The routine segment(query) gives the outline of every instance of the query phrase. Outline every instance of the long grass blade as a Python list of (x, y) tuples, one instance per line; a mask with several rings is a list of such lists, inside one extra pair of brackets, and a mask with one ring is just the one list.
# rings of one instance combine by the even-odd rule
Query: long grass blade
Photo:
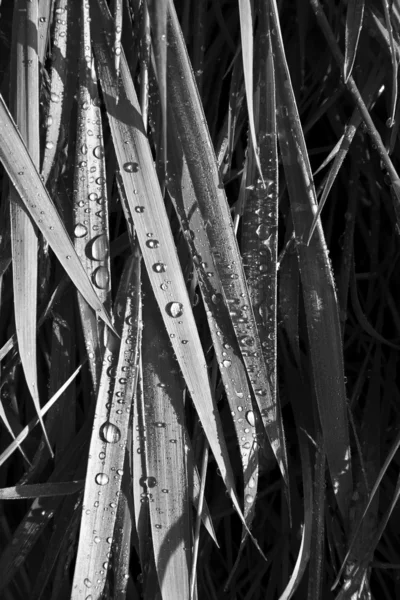
[[(271, 394), (269, 375), (263, 357), (262, 348), (245, 279), (242, 261), (235, 236), (223, 187), (220, 181), (218, 169), (205, 123), (203, 112), (194, 82), (176, 15), (170, 5), (168, 25), (169, 53), (168, 70), (176, 75), (171, 80), (170, 105), (174, 113), (177, 133), (185, 156), (199, 207), (199, 213), (195, 218), (202, 217), (223, 290), (223, 298), (229, 309), (231, 320), (267, 434), (284, 478), (287, 478), (287, 470), (283, 431), (279, 413)], [(190, 231), (193, 208), (186, 216), (188, 227)]]
[(345, 40), (344, 78), (346, 83), (352, 72), (357, 51), (359, 39), (362, 30), (365, 2), (365, 0), (349, 0), (346, 15)]
[(312, 174), (284, 51), (277, 6), (274, 0), (271, 4), (272, 25), (276, 31), (276, 35), (271, 37), (275, 59), (275, 67), (278, 103), (280, 107), (278, 114), (278, 126), (279, 140), (291, 204), (291, 211), (296, 237), (311, 356), (314, 385), (323, 434), (324, 446), (338, 504), (344, 519), (347, 519), (352, 486), (350, 447), (347, 420), (347, 410), (343, 364), (342, 345), (337, 302), (333, 278), (322, 228), (318, 226), (309, 246), (305, 244), (304, 237), (316, 207), (316, 197)]

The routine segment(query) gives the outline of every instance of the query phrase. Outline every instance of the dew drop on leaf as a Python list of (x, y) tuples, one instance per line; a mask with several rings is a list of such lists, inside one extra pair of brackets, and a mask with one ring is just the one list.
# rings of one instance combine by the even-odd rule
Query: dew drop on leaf
[(84, 581), (84, 585), (89, 588), (89, 587), (93, 586), (92, 585), (91, 581), (87, 578), (85, 578)]
[(93, 281), (97, 288), (103, 289), (107, 288), (109, 281), (109, 272), (107, 268), (103, 266), (100, 266), (94, 271), (93, 276)]
[(248, 494), (247, 494), (245, 498), (246, 503), (248, 504), (252, 504), (254, 501), (254, 497), (252, 495)]
[(175, 318), (180, 317), (183, 313), (183, 306), (181, 303), (177, 302), (169, 302), (166, 307), (166, 311), (171, 317)]
[(158, 273), (162, 273), (166, 271), (167, 268), (165, 264), (160, 262), (153, 264), (153, 270)]
[(109, 482), (109, 478), (107, 474), (103, 473), (98, 473), (95, 478), (96, 483), (99, 485), (105, 485)]
[(108, 443), (117, 443), (121, 437), (121, 433), (118, 427), (114, 424), (110, 422), (105, 422), (100, 428), (100, 436), (102, 440)]
[(137, 172), (138, 170), (138, 163), (132, 162), (128, 162), (123, 165), (124, 170), (129, 173)]
[(155, 239), (151, 239), (146, 242), (146, 246), (151, 249), (155, 249), (159, 247), (159, 241)]
[(95, 157), (100, 159), (104, 154), (104, 151), (102, 147), (100, 146), (96, 146), (93, 151), (93, 153)]
[(79, 223), (75, 226), (74, 230), (74, 234), (76, 238), (81, 238), (86, 236), (88, 232), (87, 227), (84, 225), (80, 223)]
[(246, 414), (246, 419), (249, 424), (253, 427), (255, 426), (255, 419), (254, 412), (252, 411), (248, 411)]

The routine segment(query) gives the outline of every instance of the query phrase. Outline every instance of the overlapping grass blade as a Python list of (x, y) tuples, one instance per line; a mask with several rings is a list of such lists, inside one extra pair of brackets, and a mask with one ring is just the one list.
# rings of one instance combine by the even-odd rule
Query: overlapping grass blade
[(261, 168), (255, 128), (253, 93), (253, 62), (254, 38), (253, 25), (254, 27), (253, 6), (251, 0), (239, 0), (239, 6), (240, 24), (243, 68), (245, 85), (250, 134), (256, 163), (261, 178), (263, 177)]
[[(143, 129), (143, 124), (134, 86), (123, 54), (121, 58), (121, 82), (117, 83), (111, 62), (107, 42), (111, 24), (106, 5), (102, 1), (94, 5), (93, 17), (101, 20), (105, 31), (93, 31), (95, 53), (116, 153), (129, 205), (129, 217), (133, 220), (148, 274), (168, 333), (191, 396), (197, 410), (225, 484), (237, 510), (241, 513), (234, 489), (232, 472), (217, 413), (215, 409), (210, 391), (205, 360), (177, 255), (154, 166), (151, 151)], [(115, 93), (119, 84), (121, 89), (117, 105)], [(182, 342), (187, 342), (191, 350), (190, 354)]]
[(342, 345), (337, 302), (333, 278), (322, 228), (319, 224), (309, 246), (304, 243), (316, 206), (316, 196), (312, 175), (284, 51), (276, 2), (271, 3), (272, 26), (276, 29), (276, 35), (272, 37), (272, 45), (275, 58), (275, 67), (278, 103), (278, 128), (280, 148), (290, 197), (292, 218), (295, 232), (310, 348), (314, 386), (323, 433), (324, 446), (338, 504), (344, 519), (347, 519), (352, 486), (350, 446), (347, 421), (347, 410), (343, 364)]
[(182, 383), (167, 335), (163, 327), (162, 320), (148, 280), (144, 285), (146, 300), (143, 311), (143, 369), (144, 415), (143, 432), (139, 429), (138, 435), (145, 434), (146, 478), (142, 482), (144, 501), (149, 502), (149, 508), (154, 556), (160, 588), (163, 600), (172, 600), (176, 598), (189, 598), (189, 587), (191, 535), (191, 523), (188, 474), (186, 470), (183, 399)]
[(388, 0), (382, 0), (382, 3), (384, 12), (386, 29), (388, 33), (392, 66), (392, 86), (391, 103), (387, 125), (390, 127), (394, 126), (398, 91), (398, 64), (392, 27), (390, 14), (391, 10), (389, 6)]
[[(171, 90), (169, 94), (171, 108), (174, 113), (176, 128), (198, 203), (196, 218), (202, 217), (223, 290), (223, 300), (228, 305), (232, 323), (267, 434), (284, 478), (287, 477), (286, 455), (283, 445), (284, 437), (278, 409), (271, 395), (269, 377), (263, 357), (262, 349), (245, 279), (243, 267), (223, 187), (220, 181), (217, 165), (191, 70), (176, 14), (170, 4), (168, 24), (168, 39), (169, 43), (168, 68), (170, 75)], [(187, 226), (190, 231), (193, 207), (190, 214), (186, 214)], [(197, 236), (194, 230), (192, 235), (189, 230), (189, 236)], [(243, 410), (250, 410), (251, 406), (247, 405)]]
[[(110, 332), (105, 350), (93, 424), (83, 503), (83, 510), (72, 594), (71, 599), (79, 598), (90, 593), (94, 599), (101, 597), (106, 579), (108, 567), (108, 553), (111, 549), (124, 464), (129, 422), (133, 397), (137, 382), (137, 367), (141, 334), (140, 263), (139, 253), (135, 252), (127, 264), (123, 273), (115, 305), (116, 326), (121, 332), (121, 342)], [(103, 577), (99, 580), (98, 575), (101, 570)]]
[(0, 98), (0, 159), (20, 196), (35, 223), (49, 243), (57, 257), (77, 288), (96, 312), (99, 317), (111, 328), (111, 323), (107, 312), (100, 301), (76, 253), (63, 223), (38, 173), (23, 141), (1, 96)]
[(346, 16), (345, 39), (344, 79), (346, 83), (352, 72), (357, 51), (360, 34), (363, 26), (363, 18), (364, 14), (365, 0), (349, 0), (347, 7)]
[(8, 500), (30, 498), (38, 498), (58, 496), (63, 496), (76, 493), (84, 486), (84, 480), (79, 481), (46, 483), (33, 484), (18, 486), (20, 485), (0, 489), (0, 500)]
[[(40, 403), (38, 390), (36, 336), (38, 261), (37, 260), (38, 244), (37, 231), (22, 203), (15, 188), (11, 186), (10, 197), (11, 249), (12, 253), (15, 325), (20, 357), (27, 384), (39, 418), (51, 456), (52, 451), (43, 422), (40, 416)], [(13, 113), (34, 165), (37, 169), (39, 165), (39, 65), (37, 51), (37, 39), (38, 5), (37, 0), (27, 4), (21, 0), (17, 1), (14, 8), (13, 27), (13, 70), (15, 74), (11, 91), (11, 103)]]
[[(101, 110), (97, 87), (97, 77), (91, 50), (90, 33), (90, 14), (88, 2), (82, 1), (81, 6), (81, 24), (80, 76), (79, 87), (78, 114), (74, 184), (73, 229), (75, 249), (88, 275), (96, 288), (99, 299), (106, 308), (110, 307), (111, 283), (109, 249), (108, 207)], [(78, 293), (79, 308), (87, 353), (90, 358), (89, 365), (93, 382), (93, 389), (97, 392), (104, 349), (104, 325), (98, 322), (95, 314), (84, 298)]]

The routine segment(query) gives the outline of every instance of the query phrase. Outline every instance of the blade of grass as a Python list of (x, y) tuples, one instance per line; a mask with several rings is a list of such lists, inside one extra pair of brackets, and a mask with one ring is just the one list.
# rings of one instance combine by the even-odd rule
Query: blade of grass
[(146, 479), (142, 484), (149, 507), (154, 554), (158, 578), (163, 600), (172, 600), (178, 598), (189, 598), (189, 586), (191, 535), (191, 525), (188, 480), (185, 464), (185, 450), (183, 398), (182, 382), (172, 353), (168, 336), (163, 327), (162, 320), (148, 280), (145, 277), (143, 289), (146, 299), (143, 311), (143, 376), (144, 398), (144, 430), (146, 434), (145, 448), (146, 454)]
[[(37, 375), (36, 328), (37, 308), (37, 291), (38, 269), (37, 258), (38, 246), (37, 231), (22, 203), (15, 188), (11, 186), (10, 203), (11, 241), (13, 278), (15, 323), (19, 352), (25, 377), (37, 414), (40, 415), (40, 404)], [(11, 102), (15, 119), (25, 141), (33, 163), (37, 169), (39, 162), (39, 65), (37, 51), (37, 41), (38, 5), (36, 0), (28, 4), (21, 0), (15, 3), (13, 22), (13, 71), (15, 75), (11, 92)], [(51, 456), (54, 456), (43, 421), (39, 416), (45, 439)]]
[[(278, 409), (271, 396), (269, 376), (263, 357), (262, 350), (246, 283), (242, 262), (234, 232), (229, 209), (220, 179), (218, 169), (206, 126), (202, 108), (193, 78), (176, 14), (170, 4), (168, 23), (168, 37), (169, 45), (168, 62), (169, 80), (171, 87), (169, 94), (171, 109), (174, 113), (177, 134), (181, 144), (195, 192), (198, 205), (195, 218), (202, 217), (223, 290), (223, 298), (228, 306), (232, 323), (267, 434), (284, 478), (287, 479), (287, 469), (282, 426)], [(187, 227), (191, 230), (191, 219), (194, 212), (192, 206), (189, 214), (186, 210)]]
[[(107, 576), (108, 565), (107, 554), (111, 548), (123, 471), (131, 407), (137, 381), (137, 365), (141, 334), (140, 267), (140, 253), (136, 252), (128, 262), (122, 275), (115, 306), (116, 326), (121, 332), (121, 344), (111, 332), (107, 341), (98, 392), (90, 446), (83, 503), (83, 509), (73, 586), (71, 598), (76, 599), (90, 593), (94, 599), (101, 597)], [(103, 576), (99, 581), (98, 576), (99, 571), (103, 571)]]
[(322, 229), (319, 223), (309, 246), (305, 244), (304, 237), (316, 207), (316, 195), (306, 147), (285, 56), (280, 27), (279, 14), (275, 0), (271, 4), (272, 25), (277, 33), (272, 38), (275, 66), (278, 103), (280, 107), (278, 114), (278, 129), (280, 146), (290, 198), (292, 215), (300, 264), (300, 269), (312, 365), (312, 371), (326, 454), (337, 500), (342, 516), (346, 522), (352, 489), (351, 458), (347, 419), (347, 408), (343, 364), (342, 345), (337, 302), (332, 272)]
[(40, 498), (56, 496), (63, 496), (76, 493), (82, 488), (84, 484), (83, 480), (79, 481), (61, 482), (35, 484), (19, 486), (20, 485), (0, 489), (0, 500), (14, 500), (30, 498)]
[(345, 83), (346, 83), (352, 72), (357, 51), (360, 34), (362, 30), (365, 0), (349, 0), (347, 7), (346, 16), (345, 39), (345, 48), (344, 71), (343, 75)]

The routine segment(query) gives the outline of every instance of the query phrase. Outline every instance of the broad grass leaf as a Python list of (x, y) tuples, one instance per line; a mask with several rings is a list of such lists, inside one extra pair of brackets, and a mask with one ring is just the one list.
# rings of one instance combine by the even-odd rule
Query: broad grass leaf
[(189, 598), (189, 578), (191, 558), (191, 522), (189, 494), (189, 477), (186, 466), (185, 451), (183, 392), (181, 379), (167, 335), (163, 326), (161, 317), (149, 283), (145, 281), (144, 288), (146, 299), (143, 311), (143, 368), (144, 420), (146, 468), (146, 477), (141, 483), (143, 491), (144, 501), (149, 503), (149, 508), (154, 555), (160, 588), (163, 600), (172, 600), (176, 598)]
[[(116, 326), (121, 332), (121, 342), (114, 334), (110, 333), (104, 355), (93, 424), (85, 486), (82, 517), (72, 594), (71, 598), (80, 598), (85, 594), (91, 594), (93, 598), (101, 598), (107, 575), (108, 563), (107, 554), (111, 549), (124, 465), (130, 415), (137, 382), (137, 366), (141, 335), (140, 260), (139, 253), (135, 252), (128, 262), (123, 272), (114, 309), (116, 316)], [(98, 581), (98, 571), (104, 571), (104, 577)]]
[[(11, 244), (13, 277), (15, 325), (20, 357), (27, 384), (35, 406), (35, 410), (39, 415), (40, 405), (37, 374), (36, 330), (38, 266), (37, 259), (38, 246), (37, 231), (20, 199), (15, 188), (11, 186), (10, 199)], [(13, 54), (13, 76), (11, 92), (11, 101), (12, 111), (35, 167), (39, 167), (39, 65), (37, 51), (38, 4), (36, 0), (28, 4), (22, 0), (18, 0), (14, 5), (12, 46)], [(40, 416), (39, 417), (44, 434), (51, 456), (52, 451), (43, 422)]]
[(322, 428), (325, 449), (338, 505), (344, 519), (348, 518), (349, 503), (352, 491), (351, 459), (347, 417), (347, 405), (344, 378), (342, 344), (337, 302), (333, 278), (322, 228), (319, 224), (309, 246), (305, 242), (309, 224), (316, 209), (316, 197), (312, 174), (284, 51), (277, 6), (274, 0), (271, 4), (271, 23), (277, 32), (272, 38), (279, 109), (277, 117), (280, 147), (291, 204), (291, 210), (296, 239), (310, 348), (314, 386)]

